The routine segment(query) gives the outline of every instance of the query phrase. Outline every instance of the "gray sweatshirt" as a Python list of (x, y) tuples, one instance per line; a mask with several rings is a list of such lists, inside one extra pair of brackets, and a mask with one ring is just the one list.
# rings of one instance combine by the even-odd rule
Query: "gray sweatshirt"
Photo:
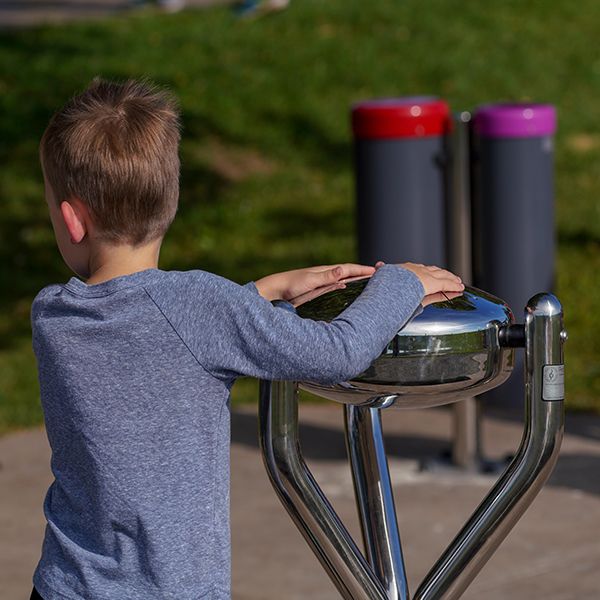
[(360, 297), (331, 323), (306, 320), (289, 311), (278, 309), (257, 294), (254, 284), (242, 286), (204, 271), (168, 272), (152, 269), (89, 286), (74, 277), (65, 285), (51, 285), (40, 292), (32, 307), (33, 344), (38, 363), (42, 406), (52, 454), (51, 468), (55, 479), (43, 503), (47, 524), (41, 557), (33, 582), (44, 600), (188, 600), (206, 598), (222, 600), (230, 598), (229, 469), (229, 391), (236, 378), (245, 375), (267, 379), (336, 382), (350, 378), (366, 368), (420, 304), (424, 288), (413, 273), (391, 265), (380, 268)]

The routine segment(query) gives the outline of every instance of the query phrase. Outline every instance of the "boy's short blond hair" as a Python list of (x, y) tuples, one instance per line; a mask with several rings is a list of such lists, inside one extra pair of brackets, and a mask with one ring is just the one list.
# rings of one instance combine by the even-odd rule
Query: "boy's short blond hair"
[(78, 198), (87, 205), (101, 238), (112, 243), (139, 245), (162, 237), (175, 217), (179, 193), (179, 167), (178, 146), (180, 138), (179, 112), (172, 96), (146, 82), (130, 80), (123, 83), (110, 82), (96, 78), (84, 92), (74, 97), (53, 116), (41, 140), (40, 154), (45, 176), (57, 202)]

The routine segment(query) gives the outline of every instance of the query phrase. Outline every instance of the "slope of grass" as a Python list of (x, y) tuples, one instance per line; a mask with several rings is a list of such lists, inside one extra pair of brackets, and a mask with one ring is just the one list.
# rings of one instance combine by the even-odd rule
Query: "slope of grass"
[[(279, 269), (354, 258), (353, 200), (348, 105), (361, 98), (391, 95), (435, 94), (447, 98), (455, 109), (470, 109), (481, 103), (502, 100), (540, 100), (558, 105), (560, 122), (556, 145), (556, 178), (559, 250), (557, 292), (565, 306), (570, 337), (568, 348), (568, 394), (570, 407), (600, 409), (600, 316), (595, 308), (600, 306), (600, 203), (598, 199), (600, 144), (600, 59), (594, 1), (544, 3), (532, 0), (482, 4), (448, 0), (416, 1), (303, 0), (277, 16), (249, 22), (236, 20), (228, 10), (218, 9), (167, 16), (147, 12), (101, 21), (0, 34), (0, 417), (0, 430), (39, 422), (35, 367), (29, 347), (28, 312), (32, 299), (41, 286), (70, 277), (56, 251), (46, 213), (37, 156), (37, 143), (52, 112), (97, 74), (109, 78), (146, 77), (172, 88), (181, 100), (184, 124), (181, 211), (165, 241), (162, 268), (205, 268), (242, 282)], [(251, 384), (243, 384), (236, 396), (240, 401), (255, 395)]]

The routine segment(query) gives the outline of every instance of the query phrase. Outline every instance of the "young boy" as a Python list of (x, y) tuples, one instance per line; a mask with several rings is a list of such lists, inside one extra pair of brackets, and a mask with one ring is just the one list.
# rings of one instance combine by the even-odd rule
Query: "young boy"
[[(79, 278), (41, 290), (32, 307), (33, 344), (38, 362), (41, 396), (55, 479), (43, 503), (47, 524), (41, 558), (34, 576), (34, 596), (50, 600), (159, 600), (226, 599), (230, 597), (229, 484), (229, 391), (237, 376), (330, 382), (348, 379), (367, 367), (428, 293), (462, 291), (461, 279), (441, 269), (419, 265), (368, 267), (347, 264), (276, 274), (243, 286), (204, 271), (166, 272), (157, 269), (160, 245), (177, 209), (179, 120), (171, 97), (145, 83), (131, 81), (121, 84), (95, 80), (88, 89), (68, 102), (51, 120), (39, 146), (47, 201), (57, 243), (64, 260)], [(341, 285), (346, 277), (373, 275), (363, 294), (331, 324), (301, 319), (291, 311), (277, 309), (269, 302), (278, 298), (297, 303)]]

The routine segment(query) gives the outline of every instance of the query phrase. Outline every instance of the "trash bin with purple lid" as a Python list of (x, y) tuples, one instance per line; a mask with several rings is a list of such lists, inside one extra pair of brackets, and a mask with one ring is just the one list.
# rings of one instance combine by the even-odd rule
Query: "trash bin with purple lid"
[[(550, 104), (493, 104), (478, 108), (473, 119), (473, 144), (472, 171), (474, 176), (473, 239), (474, 284), (506, 300), (509, 306), (521, 306), (537, 291), (551, 292), (554, 286), (555, 240), (553, 172), (553, 138), (556, 128), (556, 110)], [(500, 390), (486, 394), (486, 401), (501, 402), (504, 406), (523, 396), (523, 365), (521, 360), (515, 366), (511, 380)]]
[(447, 103), (434, 97), (409, 97), (370, 100), (355, 104), (352, 108), (352, 126), (355, 143), (355, 158), (358, 246), (359, 261), (372, 265), (375, 261), (396, 262), (408, 261), (440, 265), (446, 265), (446, 243), (444, 197), (444, 155), (445, 135), (450, 125), (450, 112)]

